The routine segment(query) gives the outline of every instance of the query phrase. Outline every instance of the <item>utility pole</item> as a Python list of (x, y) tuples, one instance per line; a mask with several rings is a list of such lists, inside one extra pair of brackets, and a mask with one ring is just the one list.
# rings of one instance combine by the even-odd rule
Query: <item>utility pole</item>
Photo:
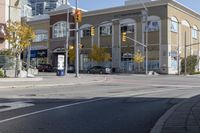
[[(78, 79), (79, 75), (79, 40), (78, 42), (79, 36), (78, 25), (78, 21), (76, 21), (76, 72), (75, 77), (77, 77)], [(76, 12), (78, 9), (78, 0), (76, 0)]]
[(187, 49), (186, 42), (186, 31), (185, 33), (185, 43), (184, 56), (184, 67), (185, 71), (184, 69), (184, 74), (186, 77), (187, 70), (186, 66), (187, 68), (187, 62), (185, 61), (187, 61), (186, 57), (187, 59), (186, 54), (186, 47)]
[(67, 77), (68, 69), (68, 57), (69, 43), (69, 38), (70, 32), (69, 27), (70, 29), (69, 24), (69, 17), (70, 13), (69, 12), (69, 8), (67, 11), (67, 28), (66, 39), (66, 43), (65, 48), (66, 46), (65, 53), (65, 59), (66, 57), (65, 61), (66, 59), (65, 64), (65, 71)]
[[(143, 33), (145, 37), (145, 42), (146, 48), (145, 46), (146, 50), (145, 48), (146, 52), (146, 64), (145, 62), (146, 66), (146, 70), (145, 71), (146, 75), (148, 75), (148, 17), (149, 11), (143, 1), (139, 0), (140, 4), (141, 3), (145, 10), (144, 10), (142, 15), (144, 16), (142, 17), (145, 17), (144, 23), (145, 23), (144, 29), (144, 33)], [(147, 28), (147, 30), (145, 33), (145, 28)]]

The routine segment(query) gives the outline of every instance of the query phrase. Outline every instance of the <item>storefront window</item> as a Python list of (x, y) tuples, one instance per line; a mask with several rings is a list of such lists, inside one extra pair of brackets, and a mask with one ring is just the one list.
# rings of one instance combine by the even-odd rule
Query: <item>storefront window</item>
[(54, 24), (53, 29), (53, 38), (56, 38), (65, 37), (67, 32), (66, 26), (67, 26), (66, 22), (62, 21), (60, 22), (56, 22), (58, 23)]
[(112, 33), (112, 25), (107, 25), (105, 26), (100, 26), (100, 35), (102, 36), (111, 35)]

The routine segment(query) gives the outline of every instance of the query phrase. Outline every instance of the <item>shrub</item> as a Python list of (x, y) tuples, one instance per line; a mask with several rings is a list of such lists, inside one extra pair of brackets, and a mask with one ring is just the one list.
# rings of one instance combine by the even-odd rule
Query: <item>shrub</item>
[[(198, 59), (196, 55), (192, 55), (194, 56), (188, 56), (186, 59), (186, 64), (187, 62), (186, 67), (186, 69), (187, 73), (191, 74), (195, 72), (195, 67), (198, 63)], [(182, 69), (181, 70), (184, 74), (185, 66), (185, 60), (183, 59), (181, 63), (182, 68), (181, 66)]]
[(4, 70), (2, 69), (0, 69), (0, 78), (3, 78), (4, 76)]

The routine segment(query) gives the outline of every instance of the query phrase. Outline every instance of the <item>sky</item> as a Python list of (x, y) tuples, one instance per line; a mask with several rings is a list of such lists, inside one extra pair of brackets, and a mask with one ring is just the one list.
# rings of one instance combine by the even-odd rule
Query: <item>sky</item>
[[(78, 0), (79, 4), (78, 5), (79, 7), (89, 11), (89, 10), (93, 10), (106, 8), (118, 6), (124, 5), (124, 1), (126, 0)], [(177, 0), (177, 1), (197, 12), (200, 13), (200, 0)], [(75, 4), (75, 0), (69, 0), (70, 4), (73, 5)]]

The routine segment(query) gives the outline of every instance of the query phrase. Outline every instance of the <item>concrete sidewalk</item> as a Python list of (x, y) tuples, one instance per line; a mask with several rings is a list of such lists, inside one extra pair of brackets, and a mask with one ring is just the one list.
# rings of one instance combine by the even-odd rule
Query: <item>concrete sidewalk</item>
[(159, 119), (154, 127), (151, 132), (152, 133), (200, 133), (200, 95), (193, 97), (182, 102), (177, 105), (176, 105), (169, 110)]
[(102, 82), (107, 80), (106, 76), (102, 75), (95, 75), (89, 74), (91, 75), (85, 74), (80, 74), (80, 77), (78, 78), (76, 78), (74, 74), (69, 74), (65, 76), (59, 76), (59, 77), (54, 74), (56, 73), (49, 73), (51, 74), (44, 73), (39, 75), (34, 78), (12, 78), (0, 79), (0, 90), (4, 89), (5, 88), (16, 88), (33, 87), (40, 87), (57, 86), (71, 85), (88, 84)]

